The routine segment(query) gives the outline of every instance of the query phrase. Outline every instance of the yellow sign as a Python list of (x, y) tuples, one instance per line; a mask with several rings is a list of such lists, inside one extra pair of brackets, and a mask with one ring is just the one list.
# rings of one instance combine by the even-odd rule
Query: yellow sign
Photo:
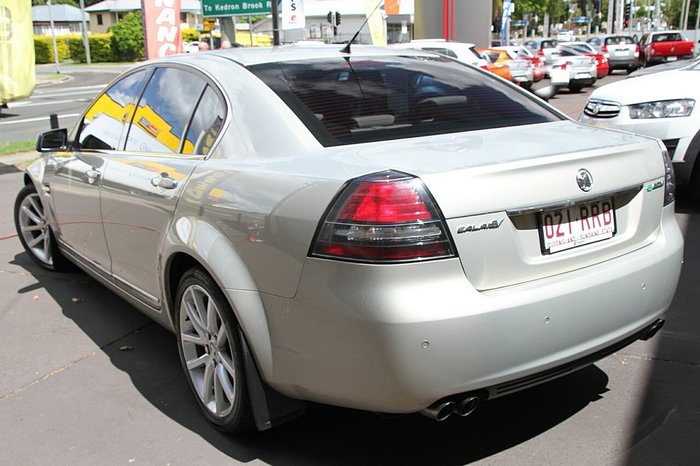
[(203, 23), (203, 31), (205, 32), (209, 32), (215, 29), (215, 19), (211, 18), (204, 18)]
[(35, 82), (35, 60), (32, 21), (31, 2), (24, 0), (2, 0), (0, 7), (0, 105), (12, 101), (30, 96), (34, 90)]

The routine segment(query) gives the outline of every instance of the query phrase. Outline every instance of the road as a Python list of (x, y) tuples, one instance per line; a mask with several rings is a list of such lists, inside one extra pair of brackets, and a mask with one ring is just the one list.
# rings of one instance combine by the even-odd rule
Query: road
[[(55, 274), (38, 269), (23, 252), (14, 232), (12, 213), (14, 197), (21, 184), (21, 173), (0, 175), (0, 314), (0, 433), (0, 464), (43, 465), (168, 465), (267, 464), (278, 465), (459, 465), (463, 464), (584, 465), (696, 464), (700, 455), (700, 311), (700, 292), (696, 278), (700, 265), (700, 210), (681, 194), (676, 213), (686, 237), (685, 263), (680, 285), (663, 330), (650, 341), (636, 343), (586, 369), (553, 382), (483, 404), (472, 416), (438, 423), (419, 415), (385, 417), (370, 413), (311, 404), (303, 418), (261, 433), (227, 437), (213, 429), (199, 414), (180, 367), (174, 337), (84, 274)], [(571, 96), (564, 92), (551, 102), (569, 114), (579, 112), (587, 93)]]
[(37, 74), (39, 82), (32, 96), (26, 100), (10, 103), (8, 108), (0, 111), (0, 142), (8, 142), (34, 140), (40, 132), (50, 129), (49, 114), (57, 114), (60, 127), (71, 128), (87, 106), (106, 84), (131, 65), (94, 66), (90, 67), (62, 65), (60, 74), (55, 74), (55, 66), (38, 65)]

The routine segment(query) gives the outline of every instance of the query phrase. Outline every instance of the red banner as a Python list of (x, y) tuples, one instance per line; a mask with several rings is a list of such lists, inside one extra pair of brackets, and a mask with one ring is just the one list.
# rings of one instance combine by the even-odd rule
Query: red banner
[(149, 59), (167, 56), (182, 52), (182, 45), (180, 25), (180, 15), (181, 9), (180, 0), (141, 0), (143, 21), (146, 58)]

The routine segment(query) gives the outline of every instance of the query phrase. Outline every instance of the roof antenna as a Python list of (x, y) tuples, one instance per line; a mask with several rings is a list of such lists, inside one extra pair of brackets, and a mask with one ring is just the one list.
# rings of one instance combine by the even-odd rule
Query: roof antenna
[(367, 17), (363, 23), (346, 46), (341, 49), (341, 53), (351, 54), (351, 45), (357, 38), (360, 32), (364, 27), (367, 23), (370, 18), (376, 11), (383, 2), (385, 0), (379, 0), (377, 4), (371, 13)]

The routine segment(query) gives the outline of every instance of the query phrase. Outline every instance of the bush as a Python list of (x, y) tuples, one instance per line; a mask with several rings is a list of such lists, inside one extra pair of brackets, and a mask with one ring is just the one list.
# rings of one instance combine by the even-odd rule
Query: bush
[[(55, 62), (52, 40), (52, 37), (42, 36), (34, 36), (35, 59), (35, 63), (40, 64), (51, 63)], [(57, 37), (56, 42), (59, 59), (59, 63), (65, 61), (68, 57), (68, 47), (65, 40)]]
[(111, 45), (114, 57), (117, 61), (136, 61), (145, 57), (144, 46), (142, 20), (140, 11), (136, 11), (130, 13), (117, 23), (111, 27), (112, 36), (111, 41)]
[(199, 39), (199, 30), (190, 28), (186, 28), (181, 30), (182, 36), (182, 41), (185, 42), (189, 42), (198, 41)]
[[(90, 48), (91, 62), (110, 62), (114, 61), (111, 45), (111, 40), (112, 34), (93, 34), (88, 36)], [(71, 35), (68, 39), (68, 43), (70, 58), (76, 62), (86, 63), (86, 57), (85, 50), (81, 35)]]

